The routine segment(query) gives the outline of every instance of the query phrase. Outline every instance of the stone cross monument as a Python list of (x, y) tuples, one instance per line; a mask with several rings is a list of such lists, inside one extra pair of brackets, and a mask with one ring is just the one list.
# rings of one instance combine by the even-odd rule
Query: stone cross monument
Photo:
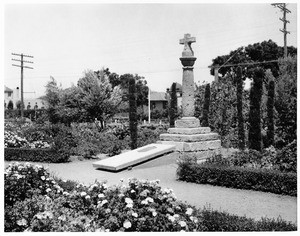
[(194, 103), (194, 83), (193, 66), (196, 60), (191, 45), (192, 43), (196, 42), (196, 38), (191, 36), (190, 34), (185, 34), (183, 39), (180, 39), (179, 43), (185, 45), (180, 60), (183, 66), (182, 91), (182, 101), (183, 117), (180, 119), (175, 121), (175, 128), (169, 128), (167, 134), (161, 134), (159, 143), (168, 144), (175, 144), (177, 151), (183, 152), (185, 156), (193, 157), (197, 161), (203, 159), (205, 159), (215, 153), (216, 154), (220, 153), (221, 143), (218, 133), (211, 133), (210, 127), (201, 127), (199, 119), (194, 117), (195, 106)]

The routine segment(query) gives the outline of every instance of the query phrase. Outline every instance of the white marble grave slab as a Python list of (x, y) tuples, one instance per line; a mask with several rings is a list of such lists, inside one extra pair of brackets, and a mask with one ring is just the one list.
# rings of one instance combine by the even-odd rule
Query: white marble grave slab
[(106, 170), (115, 171), (116, 171), (132, 166), (159, 156), (170, 152), (175, 151), (175, 145), (167, 144), (158, 144), (154, 143), (156, 144), (151, 144), (132, 150), (115, 156), (98, 161), (93, 163), (93, 167)]

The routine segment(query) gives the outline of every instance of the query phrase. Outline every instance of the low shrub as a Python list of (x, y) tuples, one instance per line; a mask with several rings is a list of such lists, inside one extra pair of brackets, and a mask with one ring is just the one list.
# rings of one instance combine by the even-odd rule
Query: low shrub
[(139, 181), (135, 179), (128, 180), (128, 184), (121, 183), (119, 185), (108, 188), (104, 182), (97, 182), (88, 186), (70, 181), (54, 181), (43, 167), (24, 164), (12, 163), (5, 171), (5, 232), (12, 232), (30, 231), (37, 232), (63, 232), (94, 231), (98, 232), (119, 231), (137, 231), (141, 232), (150, 231), (154, 232), (179, 231), (259, 231), (263, 230), (294, 231), (298, 228), (293, 224), (282, 221), (268, 220), (258, 221), (209, 210), (201, 210), (177, 200), (171, 189), (163, 189), (158, 185), (159, 181)]
[(22, 201), (33, 196), (35, 191), (37, 191), (42, 195), (46, 194), (49, 189), (56, 186), (57, 188), (56, 183), (47, 170), (47, 169), (40, 165), (33, 165), (29, 163), (21, 163), (16, 162), (8, 165), (8, 166), (5, 170), (4, 174), (5, 186), (4, 184), (5, 201), (5, 205), (13, 206), (15, 202)]
[(156, 143), (159, 139), (159, 135), (162, 133), (166, 132), (164, 126), (160, 126), (148, 125), (149, 126), (144, 126), (139, 128), (138, 131), (138, 147), (141, 147), (152, 143)]
[(201, 184), (208, 184), (227, 187), (234, 188), (276, 193), (277, 194), (282, 194), (294, 196), (297, 196), (297, 175), (294, 173), (282, 173), (282, 172), (264, 169), (259, 169), (247, 168), (232, 166), (224, 166), (217, 164), (206, 163), (198, 164), (190, 160), (184, 160), (178, 163), (177, 175), (179, 180)]
[(255, 150), (251, 150), (238, 151), (234, 153), (230, 156), (225, 158), (220, 155), (211, 157), (206, 160), (206, 163), (222, 165), (231, 166), (246, 167), (244, 168), (262, 169), (277, 170), (283, 172), (292, 172), (296, 173), (297, 165), (297, 157), (296, 142), (289, 145), (285, 148), (280, 151), (278, 151), (272, 146), (266, 149), (261, 152)]
[(6, 161), (22, 161), (41, 162), (45, 162), (58, 163), (65, 162), (69, 161), (69, 155), (65, 153), (55, 149), (51, 149), (39, 148), (35, 149), (29, 148), (5, 148), (4, 151), (4, 156)]
[(236, 215), (232, 215), (226, 212), (221, 212), (209, 209), (204, 208), (201, 212), (202, 216), (202, 220), (201, 222), (204, 227), (209, 231), (218, 231), (216, 232), (222, 231), (239, 232), (244, 231), (242, 232), (255, 231), (296, 231), (297, 227), (291, 223), (283, 220), (279, 218), (275, 220), (275, 219), (262, 218), (261, 220), (256, 221), (250, 218), (242, 217)]
[(279, 169), (282, 171), (289, 172), (289, 171), (293, 172), (297, 172), (297, 142), (295, 139), (293, 142), (289, 144), (276, 154), (276, 162), (279, 166)]

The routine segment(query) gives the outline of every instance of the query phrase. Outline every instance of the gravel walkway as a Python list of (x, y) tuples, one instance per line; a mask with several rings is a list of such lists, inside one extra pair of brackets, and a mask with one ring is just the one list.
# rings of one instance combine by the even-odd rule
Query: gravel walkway
[[(225, 211), (229, 213), (241, 216), (245, 216), (259, 220), (261, 217), (276, 218), (280, 217), (285, 220), (297, 223), (297, 197), (287, 196), (248, 190), (233, 189), (222, 187), (182, 182), (176, 180), (176, 171), (177, 167), (176, 160), (176, 154), (172, 153), (134, 167), (130, 170), (124, 170), (116, 173), (93, 169), (92, 163), (96, 160), (85, 160), (81, 161), (77, 160), (69, 163), (56, 164), (52, 163), (38, 163), (49, 168), (50, 172), (63, 179), (68, 179), (78, 181), (87, 184), (93, 183), (96, 179), (100, 181), (107, 180), (108, 185), (114, 185), (120, 183), (121, 178), (125, 181), (130, 178), (154, 180), (159, 179), (161, 186), (173, 189), (175, 194), (179, 200), (185, 201), (188, 203), (201, 208), (205, 206), (217, 210)], [(9, 161), (4, 164), (8, 165)]]

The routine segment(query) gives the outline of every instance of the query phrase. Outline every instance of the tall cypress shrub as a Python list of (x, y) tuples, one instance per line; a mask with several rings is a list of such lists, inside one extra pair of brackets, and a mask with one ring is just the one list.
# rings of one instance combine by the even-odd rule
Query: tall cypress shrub
[(177, 100), (176, 87), (176, 83), (173, 83), (171, 87), (171, 94), (170, 99), (171, 97), (170, 104), (170, 115), (169, 113), (170, 119), (170, 127), (174, 127), (175, 125), (175, 119), (177, 111)]
[(274, 106), (275, 99), (274, 101), (275, 95), (275, 84), (274, 80), (270, 79), (268, 88), (268, 92), (267, 109), (267, 132), (268, 146), (274, 145)]
[(137, 147), (137, 111), (136, 92), (136, 86), (135, 79), (134, 77), (130, 77), (129, 82), (129, 92), (128, 97), (129, 95), (129, 121), (131, 141), (131, 149), (136, 149)]
[(262, 68), (259, 67), (254, 69), (253, 74), (253, 82), (250, 91), (250, 102), (249, 123), (249, 149), (254, 149), (258, 151), (262, 151), (262, 145), (261, 124), (261, 111), (262, 89), (263, 91), (262, 86), (263, 82), (264, 72)]
[(243, 108), (243, 86), (242, 71), (241, 67), (238, 67), (237, 70), (237, 76), (236, 80), (237, 86), (236, 94), (237, 98), (237, 110), (238, 128), (238, 143), (239, 149), (243, 150), (245, 147), (245, 134), (244, 127)]
[(208, 117), (209, 115), (210, 98), (210, 84), (208, 83), (205, 88), (205, 92), (203, 108), (203, 112), (201, 126), (206, 127), (210, 126), (209, 125)]

